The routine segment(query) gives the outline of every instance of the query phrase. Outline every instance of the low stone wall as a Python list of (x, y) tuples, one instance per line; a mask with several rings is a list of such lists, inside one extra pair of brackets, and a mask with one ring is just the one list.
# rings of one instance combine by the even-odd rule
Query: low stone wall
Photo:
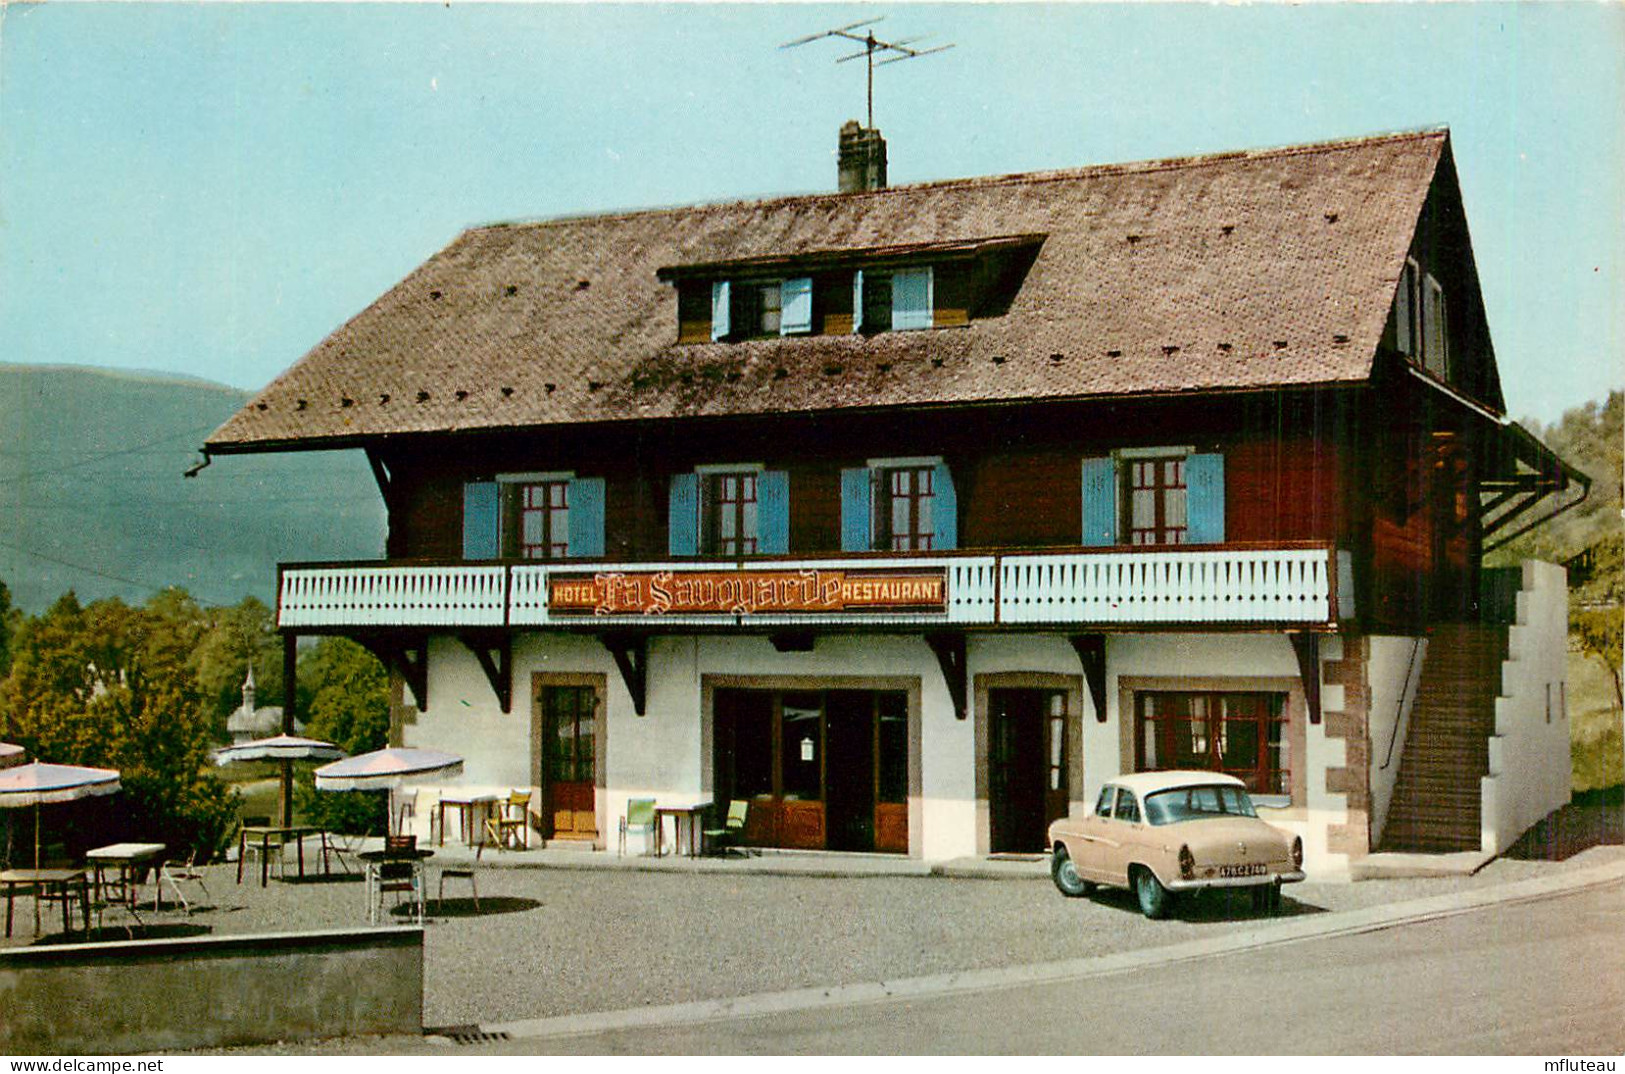
[(423, 1005), (423, 934), (420, 927), (387, 928), (33, 947), (0, 951), (0, 1054), (82, 1053), (91, 1054), (150, 1052), (350, 1035), (421, 1033)]

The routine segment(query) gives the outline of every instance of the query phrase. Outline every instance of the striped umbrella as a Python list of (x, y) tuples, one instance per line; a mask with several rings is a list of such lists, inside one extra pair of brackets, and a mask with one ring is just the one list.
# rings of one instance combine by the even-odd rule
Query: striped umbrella
[[(115, 793), (121, 789), (118, 770), (80, 766), (49, 764), (36, 762), (0, 771), (0, 808), (22, 808), (33, 806), (35, 813), (34, 869), (40, 868), (40, 828), (39, 809), (42, 805), (66, 802)], [(39, 926), (39, 906), (35, 899), (36, 933)]]
[(293, 784), (292, 765), (295, 760), (318, 760), (329, 761), (345, 757), (345, 752), (333, 743), (286, 734), (253, 740), (221, 748), (215, 752), (216, 763), (220, 765), (249, 761), (272, 760), (279, 762), (281, 773), (281, 792), (280, 799), (281, 823), (284, 827), (291, 823), (292, 788)]
[(323, 766), (314, 772), (316, 789), (327, 791), (364, 790), (387, 790), (389, 794), (389, 821), (392, 832), (396, 825), (394, 796), (396, 790), (406, 784), (432, 776), (456, 776), (462, 773), (463, 759), (457, 755), (433, 749), (393, 747), (358, 755)]

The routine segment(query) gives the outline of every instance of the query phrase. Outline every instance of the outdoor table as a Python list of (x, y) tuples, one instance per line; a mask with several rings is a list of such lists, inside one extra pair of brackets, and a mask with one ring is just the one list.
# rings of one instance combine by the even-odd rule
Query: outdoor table
[(262, 888), (268, 885), (268, 852), (275, 838), (280, 846), (291, 840), (297, 845), (298, 874), (301, 881), (305, 876), (303, 845), (303, 837), (312, 834), (320, 835), (322, 843), (322, 859), (323, 875), (329, 875), (328, 855), (329, 851), (327, 832), (319, 826), (305, 825), (289, 826), (243, 826), (239, 836), (237, 882), (241, 884), (245, 848), (251, 838), (258, 840), (260, 848)]
[(657, 803), (655, 810), (655, 856), (663, 856), (665, 821), (670, 816), (674, 823), (673, 853), (681, 854), (685, 827), (688, 833), (688, 851), (690, 857), (698, 857), (701, 851), (704, 812), (711, 806), (710, 800), (682, 804), (662, 805)]
[[(85, 855), (87, 862), (94, 867), (94, 889), (98, 900), (102, 899), (104, 887), (112, 887), (106, 882), (105, 873), (111, 867), (116, 865), (119, 871), (118, 886), (124, 898), (133, 909), (137, 900), (136, 892), (141, 877), (150, 869), (155, 871), (161, 865), (165, 844), (149, 843), (119, 843), (90, 850)], [(161, 897), (161, 886), (154, 875), (155, 893), (153, 910), (158, 911)]]
[[(444, 845), (446, 829), (446, 810), (448, 805), (456, 807), (460, 815), (460, 827), (465, 845), (473, 845), (477, 841), (483, 843), (483, 820), (503, 798), (495, 793), (463, 792), (453, 790), (442, 794), (438, 804), (440, 832), (438, 845)], [(470, 827), (471, 814), (474, 818), (474, 827)], [(471, 832), (476, 838), (470, 838)]]
[[(36, 908), (35, 936), (39, 931), (38, 904), (41, 898), (60, 898), (63, 910), (64, 933), (71, 931), (69, 900), (73, 885), (78, 884), (85, 934), (90, 932), (90, 908), (89, 883), (85, 869), (63, 868), (13, 869), (0, 872), (0, 883), (6, 886), (6, 919), (5, 934), (8, 938), (12, 935), (13, 901), (18, 887), (29, 887), (33, 889)], [(58, 888), (57, 896), (48, 895), (51, 888)]]
[(420, 899), (426, 897), (426, 887), (424, 875), (424, 862), (435, 854), (434, 850), (426, 848), (415, 848), (409, 851), (370, 850), (361, 852), (357, 856), (365, 865), (365, 887), (370, 919), (378, 896), (379, 870), (385, 862), (411, 862)]

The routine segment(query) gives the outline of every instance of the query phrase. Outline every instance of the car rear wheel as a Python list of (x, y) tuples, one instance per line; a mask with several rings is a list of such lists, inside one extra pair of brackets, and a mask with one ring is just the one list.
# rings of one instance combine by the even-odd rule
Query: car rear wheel
[(1148, 919), (1161, 919), (1167, 916), (1172, 906), (1173, 896), (1160, 882), (1153, 872), (1147, 867), (1138, 866), (1134, 875), (1134, 889), (1142, 912)]
[(1051, 872), (1055, 885), (1064, 896), (1075, 898), (1090, 894), (1095, 886), (1092, 882), (1082, 879), (1064, 846), (1058, 844), (1052, 853)]

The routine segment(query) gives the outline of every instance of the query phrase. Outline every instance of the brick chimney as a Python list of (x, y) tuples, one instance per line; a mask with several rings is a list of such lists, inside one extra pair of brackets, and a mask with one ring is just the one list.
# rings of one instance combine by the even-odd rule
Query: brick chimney
[(840, 128), (839, 137), (838, 170), (839, 192), (848, 193), (884, 189), (887, 185), (887, 167), (886, 144), (878, 129), (864, 128), (855, 120), (849, 120)]

